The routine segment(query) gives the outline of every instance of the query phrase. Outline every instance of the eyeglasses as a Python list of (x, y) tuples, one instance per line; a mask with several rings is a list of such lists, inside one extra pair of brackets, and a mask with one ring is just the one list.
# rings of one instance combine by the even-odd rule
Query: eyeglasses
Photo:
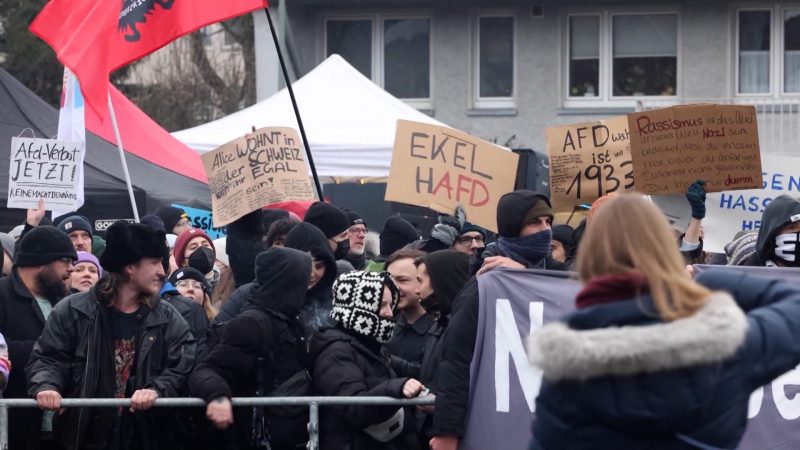
[(466, 246), (471, 245), (472, 241), (474, 241), (478, 244), (480, 245), (484, 244), (485, 240), (483, 236), (480, 235), (472, 237), (468, 236), (459, 237), (456, 242), (461, 245)]
[(177, 282), (176, 283), (176, 287), (181, 288), (192, 288), (198, 290), (204, 290), (204, 286), (203, 283), (197, 281), (191, 280), (181, 280)]
[(175, 226), (177, 227), (181, 227), (190, 226), (191, 222), (187, 219), (183, 219), (178, 222), (177, 222)]
[(368, 233), (366, 229), (367, 228), (350, 228), (348, 231), (349, 234), (361, 234), (365, 235)]

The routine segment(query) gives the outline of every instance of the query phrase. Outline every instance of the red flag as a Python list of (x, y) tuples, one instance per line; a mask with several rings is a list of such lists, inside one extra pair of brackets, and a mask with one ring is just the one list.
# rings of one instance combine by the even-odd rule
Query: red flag
[(51, 0), (40, 12), (30, 26), (30, 30), (53, 48), (59, 60), (75, 74), (80, 83), (88, 108), (101, 117), (105, 116), (108, 88), (108, 74), (121, 67), (160, 48), (181, 36), (213, 23), (220, 22), (257, 9), (267, 7), (267, 0)]

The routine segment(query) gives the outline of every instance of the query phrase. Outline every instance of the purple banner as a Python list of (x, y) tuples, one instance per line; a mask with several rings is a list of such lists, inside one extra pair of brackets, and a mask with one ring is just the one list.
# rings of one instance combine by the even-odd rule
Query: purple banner
[[(541, 385), (541, 372), (529, 363), (525, 351), (525, 344), (530, 334), (544, 323), (556, 320), (574, 309), (574, 297), (580, 289), (579, 283), (555, 272), (497, 269), (479, 277), (479, 317), (476, 343), (471, 367), (469, 412), (467, 418), (467, 431), (459, 446), (463, 450), (475, 450), (493, 448), (527, 449), (531, 438), (531, 425), (535, 415), (535, 398)], [(800, 381), (800, 370), (794, 369), (753, 393), (750, 398), (747, 430), (739, 448), (748, 449), (800, 448)], [(714, 265), (715, 269), (744, 271), (762, 276), (775, 277), (800, 283), (800, 269), (729, 268)], [(713, 266), (695, 266), (696, 274)]]

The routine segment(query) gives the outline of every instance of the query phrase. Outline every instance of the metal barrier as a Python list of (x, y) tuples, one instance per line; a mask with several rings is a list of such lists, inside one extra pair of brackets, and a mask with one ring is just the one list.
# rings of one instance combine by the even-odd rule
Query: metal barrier
[[(395, 405), (399, 406), (420, 405), (433, 405), (435, 401), (434, 397), (407, 399), (399, 399), (388, 397), (344, 397), (310, 396), (308, 397), (235, 397), (231, 399), (233, 407), (242, 406), (290, 406), (305, 405), (309, 407), (309, 420), (308, 425), (309, 439), (306, 449), (311, 450), (319, 450), (319, 406), (340, 405)], [(9, 408), (26, 408), (37, 407), (36, 401), (32, 399), (0, 399), (0, 450), (8, 450), (8, 420)], [(130, 398), (120, 399), (110, 398), (76, 399), (66, 398), (61, 400), (62, 408), (77, 407), (130, 407)], [(159, 398), (154, 402), (154, 407), (206, 407), (206, 402), (199, 398)]]

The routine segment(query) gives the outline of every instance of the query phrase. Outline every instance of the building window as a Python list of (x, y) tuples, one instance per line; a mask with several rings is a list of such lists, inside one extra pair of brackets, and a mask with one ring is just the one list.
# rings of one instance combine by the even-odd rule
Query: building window
[(741, 9), (736, 12), (737, 64), (737, 90), (740, 95), (775, 96), (800, 94), (800, 7), (783, 7), (778, 5), (770, 8)]
[(396, 97), (409, 101), (418, 107), (429, 108), (431, 93), (431, 19), (416, 17), (395, 17), (372, 16), (353, 18), (332, 18), (325, 21), (325, 56), (337, 53), (362, 73)]
[(767, 10), (748, 10), (738, 12), (738, 41), (739, 45), (738, 56), (738, 80), (739, 92), (744, 94), (765, 93), (770, 93), (771, 12)]
[(676, 96), (678, 85), (678, 15), (674, 13), (606, 13), (576, 14), (567, 16), (567, 106), (611, 105), (630, 106), (631, 101), (641, 97), (658, 96)]
[(514, 107), (514, 69), (515, 65), (514, 56), (514, 16), (491, 15), (477, 17), (475, 22), (473, 47), (475, 65), (474, 78), (474, 96), (476, 108), (509, 108)]
[(346, 60), (368, 78), (372, 78), (372, 30), (373, 26), (372, 19), (366, 20), (329, 20), (326, 24), (326, 57), (337, 53)]

